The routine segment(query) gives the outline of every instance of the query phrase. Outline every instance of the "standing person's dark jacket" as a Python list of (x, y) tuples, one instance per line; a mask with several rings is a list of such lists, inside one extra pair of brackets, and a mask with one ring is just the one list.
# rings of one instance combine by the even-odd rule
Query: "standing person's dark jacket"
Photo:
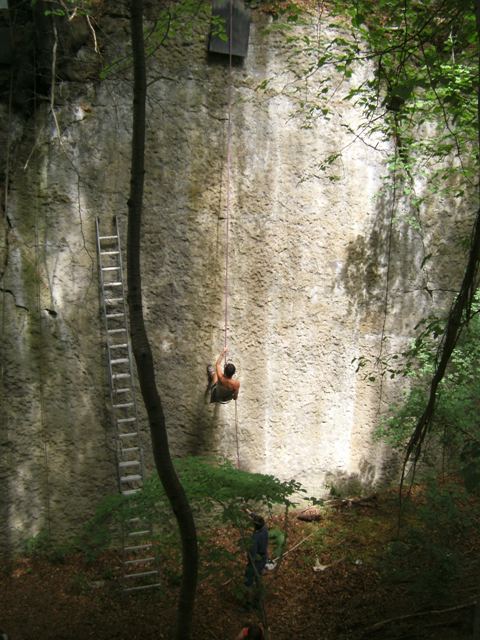
[(255, 529), (252, 535), (251, 542), (248, 552), (248, 562), (245, 574), (245, 586), (251, 586), (258, 575), (261, 575), (265, 567), (267, 561), (268, 545), (268, 530), (262, 517), (253, 514), (252, 517)]

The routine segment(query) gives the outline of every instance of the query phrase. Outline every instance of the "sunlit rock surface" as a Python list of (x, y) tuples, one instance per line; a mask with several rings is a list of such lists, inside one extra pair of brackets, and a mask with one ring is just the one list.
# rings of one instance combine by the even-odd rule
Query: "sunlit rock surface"
[[(395, 221), (391, 191), (381, 191), (391, 144), (366, 133), (357, 139), (342, 124), (359, 132), (363, 114), (343, 98), (349, 88), (338, 77), (339, 89), (328, 103), (329, 115), (309, 122), (297, 111), (315, 94), (317, 80), (333, 70), (320, 71), (306, 82), (297, 79), (305, 59), (287, 63), (291, 52), (282, 35), (265, 31), (272, 18), (253, 10), (248, 57), (230, 70), (227, 59), (209, 59), (206, 54), (207, 22), (200, 23), (191, 41), (161, 47), (149, 61), (148, 113), (142, 255), (144, 308), (173, 454), (223, 455), (246, 469), (299, 480), (311, 495), (321, 495), (338, 482), (358, 481), (369, 487), (389, 474), (388, 452), (371, 438), (380, 414), (399, 391), (398, 380), (367, 381), (354, 358), (382, 359), (406, 346), (419, 319), (435, 307), (445, 307), (459, 283), (464, 255), (455, 243), (468, 228), (468, 215), (459, 208), (439, 217), (437, 209), (423, 210), (426, 243), (401, 213), (405, 203), (397, 202)], [(118, 216), (125, 241), (130, 162), (132, 85), (129, 71), (111, 71), (103, 81), (92, 81), (91, 41), (76, 52), (69, 80), (56, 83), (54, 119), (48, 103), (40, 101), (28, 117), (14, 113), (2, 133), (2, 158), (9, 166), (6, 214), (2, 219), (2, 423), (0, 427), (0, 544), (5, 551), (44, 529), (57, 538), (76, 532), (103, 496), (116, 491), (115, 434), (110, 418), (104, 330), (100, 313), (95, 218), (108, 233), (113, 216)], [(206, 368), (224, 345), (226, 218), (228, 212), (228, 344), (241, 381), (237, 424), (234, 405), (214, 406), (205, 403)], [(104, 60), (116, 60), (125, 53), (127, 19), (105, 16)], [(152, 469), (148, 428), (142, 411), (140, 418), (147, 466)], [(231, 181), (227, 180), (228, 112), (231, 116)], [(312, 36), (318, 24), (297, 28), (297, 33)], [(369, 76), (371, 69), (359, 67), (353, 81)], [(320, 166), (334, 154), (340, 154), (324, 172)], [(82, 59), (88, 71), (82, 79)]]

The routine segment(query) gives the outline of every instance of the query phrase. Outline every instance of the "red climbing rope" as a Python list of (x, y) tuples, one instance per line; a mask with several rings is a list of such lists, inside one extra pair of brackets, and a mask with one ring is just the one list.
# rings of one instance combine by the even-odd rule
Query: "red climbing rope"
[[(228, 341), (228, 313), (229, 309), (228, 305), (229, 291), (229, 246), (230, 224), (231, 202), (231, 172), (232, 120), (232, 82), (233, 78), (232, 67), (233, 19), (233, 0), (230, 0), (229, 5), (230, 13), (229, 18), (229, 58), (228, 81), (227, 122), (226, 180), (226, 202), (225, 225), (225, 263), (224, 318), (224, 346), (227, 347)], [(235, 399), (235, 434), (236, 448), (237, 468), (240, 468), (239, 433), (238, 435), (238, 417), (237, 402)]]
[(228, 341), (228, 316), (229, 278), (229, 244), (230, 222), (231, 196), (231, 149), (232, 127), (232, 119), (231, 115), (232, 109), (232, 52), (233, 18), (233, 0), (230, 0), (229, 6), (230, 8), (229, 33), (229, 61), (228, 84), (228, 102), (227, 125), (227, 138), (226, 179), (226, 203), (225, 226), (225, 284), (224, 307), (224, 346), (227, 347)]

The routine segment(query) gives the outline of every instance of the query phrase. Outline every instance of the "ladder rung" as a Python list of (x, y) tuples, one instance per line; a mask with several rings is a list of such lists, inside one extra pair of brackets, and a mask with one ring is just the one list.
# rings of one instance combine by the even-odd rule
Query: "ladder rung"
[(128, 388), (124, 388), (114, 389), (114, 393), (118, 396), (118, 395), (123, 394), (130, 392), (131, 392), (131, 388), (127, 387)]
[(106, 316), (107, 319), (114, 318), (118, 318), (123, 317), (126, 315), (122, 312), (118, 312), (116, 313), (107, 313)]
[(128, 377), (130, 377), (130, 373), (119, 373), (117, 374), (112, 374), (112, 379), (124, 379)]
[(123, 563), (126, 565), (136, 565), (144, 563), (148, 563), (154, 561), (155, 557), (154, 556), (150, 556), (150, 557), (143, 558), (131, 560), (127, 560)]
[(138, 474), (133, 474), (129, 475), (120, 477), (120, 481), (126, 483), (131, 482), (138, 481), (142, 480), (142, 476)]
[(106, 298), (105, 301), (106, 304), (115, 304), (119, 302), (123, 302), (124, 299), (121, 297), (117, 297), (119, 298)]
[[(146, 535), (148, 534), (151, 535), (151, 531), (147, 529), (148, 530), (143, 530), (135, 531), (128, 533), (128, 536), (132, 537)], [(139, 491), (138, 489), (136, 490), (132, 490), (135, 491)]]
[[(127, 496), (132, 495), (138, 493), (139, 490), (140, 492), (140, 489), (132, 489), (128, 490), (125, 490), (121, 491), (122, 495)], [(129, 535), (131, 535), (130, 533)]]
[(128, 403), (116, 404), (111, 405), (115, 408), (126, 408), (134, 406), (134, 403), (132, 402)]
[(129, 552), (133, 551), (134, 552), (146, 549), (150, 549), (153, 546), (152, 543), (144, 543), (146, 544), (139, 545), (127, 546), (124, 548), (125, 552)]
[(110, 349), (128, 348), (128, 344), (126, 343), (122, 343), (124, 344), (118, 344), (110, 345)]
[(122, 358), (118, 359), (113, 359), (111, 360), (111, 364), (128, 363), (129, 361), (129, 359), (127, 358)]
[(123, 592), (130, 592), (148, 589), (160, 587), (162, 583), (152, 583), (154, 584), (138, 586), (134, 587), (124, 588)]
[(108, 328), (107, 333), (111, 334), (123, 332), (125, 332), (128, 330), (125, 328), (118, 328), (116, 329), (109, 329)]
[(119, 438), (123, 438), (123, 439), (136, 437), (138, 434), (138, 432), (131, 432), (127, 433), (119, 434)]
[(101, 270), (104, 271), (109, 271), (120, 270), (120, 266), (110, 266), (108, 267), (102, 267)]
[(104, 287), (117, 287), (122, 286), (122, 282), (106, 282), (105, 284), (104, 282)]
[(125, 573), (124, 578), (136, 578), (149, 576), (158, 574), (158, 570), (151, 570), (153, 571), (140, 572), (136, 573), (126, 574)]
[(126, 418), (121, 418), (117, 419), (117, 423), (128, 423), (135, 422), (137, 418), (135, 417), (130, 417)]
[(139, 450), (139, 447), (131, 447), (127, 448), (122, 448), (121, 452), (122, 454), (126, 454), (135, 452)]
[(100, 251), (100, 254), (103, 255), (118, 255), (119, 253), (120, 252), (116, 250), (113, 250), (109, 251)]
[(100, 241), (105, 240), (118, 239), (118, 236), (116, 235), (110, 235), (106, 236), (99, 236), (99, 239)]
[(140, 465), (140, 461), (136, 460), (132, 460), (130, 461), (123, 461), (119, 463), (119, 467), (124, 468), (126, 467)]

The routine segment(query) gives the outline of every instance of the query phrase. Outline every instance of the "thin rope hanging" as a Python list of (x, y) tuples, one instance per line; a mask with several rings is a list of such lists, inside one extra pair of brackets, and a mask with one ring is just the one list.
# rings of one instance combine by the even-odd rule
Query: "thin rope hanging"
[(224, 346), (227, 347), (228, 343), (228, 315), (229, 309), (228, 305), (229, 291), (229, 245), (230, 223), (231, 199), (231, 152), (232, 130), (232, 65), (232, 47), (233, 25), (233, 0), (230, 0), (229, 7), (230, 11), (229, 28), (229, 59), (228, 82), (227, 122), (226, 182), (226, 203), (225, 226), (225, 276), (224, 299)]
[[(227, 120), (227, 139), (226, 162), (226, 203), (225, 226), (225, 276), (224, 299), (224, 346), (227, 347), (228, 343), (228, 315), (229, 309), (228, 305), (229, 291), (229, 245), (230, 225), (231, 203), (231, 158), (232, 154), (231, 150), (232, 144), (232, 87), (233, 73), (232, 54), (233, 32), (233, 0), (229, 1), (229, 54), (228, 77)], [(237, 468), (240, 468), (239, 436), (238, 433), (238, 413), (237, 402), (235, 398), (235, 434), (236, 448)], [(226, 362), (226, 353), (225, 355), (225, 364)]]
[(237, 401), (236, 399), (234, 400), (235, 406), (235, 432), (236, 448), (237, 468), (240, 469), (240, 454), (239, 443), (238, 422), (238, 408)]

